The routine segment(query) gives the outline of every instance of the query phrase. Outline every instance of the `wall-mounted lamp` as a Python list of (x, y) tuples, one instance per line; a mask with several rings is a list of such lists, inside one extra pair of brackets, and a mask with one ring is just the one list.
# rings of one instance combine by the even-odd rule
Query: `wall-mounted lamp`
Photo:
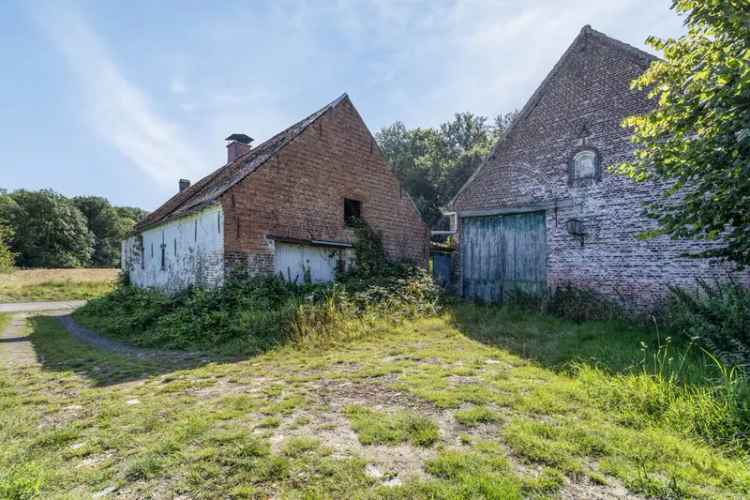
[(573, 218), (574, 219), (569, 219), (566, 223), (566, 228), (569, 234), (571, 234), (574, 238), (578, 238), (580, 241), (582, 249), (584, 245), (585, 229), (584, 224), (582, 220)]

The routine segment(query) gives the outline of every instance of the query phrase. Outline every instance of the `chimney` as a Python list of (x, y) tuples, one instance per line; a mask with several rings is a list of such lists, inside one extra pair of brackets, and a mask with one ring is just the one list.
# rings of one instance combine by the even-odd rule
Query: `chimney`
[(186, 179), (179, 179), (179, 192), (181, 192), (188, 188), (191, 184), (190, 180)]
[(224, 140), (230, 141), (227, 147), (227, 163), (231, 163), (240, 156), (245, 154), (250, 151), (251, 147), (252, 138), (245, 134), (233, 133)]

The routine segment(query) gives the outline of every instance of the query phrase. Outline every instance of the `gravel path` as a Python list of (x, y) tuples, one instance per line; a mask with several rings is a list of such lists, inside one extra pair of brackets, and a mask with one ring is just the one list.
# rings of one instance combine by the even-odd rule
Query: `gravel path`
[(58, 320), (73, 337), (79, 340), (92, 345), (102, 350), (124, 355), (136, 357), (142, 359), (155, 359), (173, 362), (179, 362), (196, 361), (207, 362), (211, 361), (210, 357), (200, 354), (181, 351), (169, 351), (141, 348), (123, 343), (104, 337), (89, 329), (77, 323), (69, 314), (57, 316)]
[(11, 303), (4, 303), (0, 304), (0, 313), (17, 313), (30, 312), (53, 311), (58, 311), (75, 309), (84, 305), (87, 301), (79, 300), (73, 300), (69, 301), (43, 302)]
[(76, 322), (69, 313), (73, 310), (84, 305), (87, 301), (58, 301), (54, 302), (8, 303), (0, 304), (0, 313), (13, 314), (11, 322), (4, 332), (0, 332), (0, 357), (4, 362), (16, 365), (34, 363), (36, 359), (33, 347), (28, 336), (24, 335), (24, 329), (27, 318), (36, 314), (55, 316), (66, 330), (75, 338), (83, 342), (88, 343), (102, 350), (143, 359), (152, 359), (167, 361), (171, 363), (192, 362), (208, 362), (212, 360), (210, 356), (181, 351), (169, 351), (140, 348), (104, 337)]

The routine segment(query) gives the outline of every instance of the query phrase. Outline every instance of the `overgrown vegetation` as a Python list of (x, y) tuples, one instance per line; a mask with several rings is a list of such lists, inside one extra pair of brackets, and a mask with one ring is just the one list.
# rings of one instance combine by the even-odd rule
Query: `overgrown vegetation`
[(705, 349), (718, 358), (719, 366), (726, 367), (727, 375), (734, 370), (747, 372), (750, 367), (750, 287), (730, 281), (710, 283), (698, 280), (695, 288), (687, 289), (672, 287), (664, 304), (650, 314), (630, 311), (622, 305), (592, 290), (575, 288), (569, 285), (550, 290), (541, 295), (515, 291), (509, 294), (506, 301), (512, 306), (573, 321), (621, 320), (635, 322), (646, 328), (661, 329), (665, 334), (681, 338), (679, 343)]
[(386, 316), (395, 321), (435, 312), (439, 304), (439, 291), (426, 272), (413, 268), (392, 266), (388, 272), (378, 278), (366, 277), (356, 273), (330, 285), (291, 284), (276, 277), (232, 277), (223, 287), (210, 289), (191, 288), (172, 297), (155, 290), (142, 289), (131, 286), (121, 286), (108, 295), (90, 302), (75, 313), (76, 319), (99, 332), (140, 346), (172, 349), (220, 351), (237, 354), (253, 354), (273, 348), (292, 340), (299, 344), (321, 344), (354, 338), (375, 318)]
[(505, 300), (510, 305), (574, 321), (610, 320), (626, 318), (627, 314), (626, 310), (618, 303), (590, 289), (578, 288), (568, 284), (553, 289), (549, 289), (540, 294), (526, 292), (520, 289), (510, 291)]
[[(588, 388), (599, 387), (596, 399), (617, 410), (632, 426), (646, 418), (655, 424), (679, 426), (715, 444), (747, 447), (750, 434), (750, 381), (747, 370), (750, 365), (750, 289), (732, 282), (711, 284), (699, 281), (696, 290), (673, 288), (666, 304), (653, 316), (637, 316), (630, 314), (616, 303), (588, 290), (563, 287), (540, 297), (521, 293), (510, 295), (511, 302), (517, 307), (576, 321), (617, 320), (634, 324), (639, 331), (650, 331), (655, 342), (638, 341), (643, 355), (640, 363), (625, 367), (617, 363), (626, 374), (609, 380), (607, 371), (612, 365), (611, 361), (603, 366), (590, 366), (586, 344), (577, 346), (580, 352), (570, 360), (568, 367), (577, 378), (589, 382)], [(628, 338), (628, 345), (620, 345), (622, 359), (635, 359), (635, 339)], [(616, 333), (606, 337), (596, 337), (598, 343), (602, 341), (615, 342)], [(595, 348), (605, 350), (602, 345)]]
[(685, 337), (696, 341), (717, 356), (724, 365), (750, 370), (750, 289), (739, 284), (730, 282), (712, 284), (704, 281), (699, 281), (697, 289), (692, 291), (677, 288), (673, 288), (663, 319), (668, 329)]
[(439, 306), (440, 291), (427, 272), (412, 265), (393, 263), (386, 260), (381, 239), (364, 221), (356, 221), (357, 238), (355, 246), (357, 268), (352, 272), (342, 275), (332, 284), (289, 283), (278, 277), (251, 277), (236, 275), (229, 278), (223, 287), (210, 289), (194, 287), (172, 296), (158, 291), (123, 285), (109, 295), (90, 302), (76, 312), (76, 318), (99, 332), (140, 346), (178, 349), (219, 351), (236, 354), (253, 354), (273, 348), (292, 340), (298, 344), (317, 345), (354, 338), (364, 330), (369, 322), (385, 317), (394, 322), (436, 312)]

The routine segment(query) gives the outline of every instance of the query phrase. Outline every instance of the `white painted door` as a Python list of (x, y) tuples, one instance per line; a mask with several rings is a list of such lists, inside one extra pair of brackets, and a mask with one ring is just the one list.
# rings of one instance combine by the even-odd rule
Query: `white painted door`
[(338, 258), (338, 251), (332, 248), (284, 243), (277, 243), (275, 247), (274, 268), (276, 274), (281, 276), (286, 280), (300, 284), (305, 281), (306, 272), (309, 272), (310, 279), (314, 283), (328, 282), (334, 280)]

